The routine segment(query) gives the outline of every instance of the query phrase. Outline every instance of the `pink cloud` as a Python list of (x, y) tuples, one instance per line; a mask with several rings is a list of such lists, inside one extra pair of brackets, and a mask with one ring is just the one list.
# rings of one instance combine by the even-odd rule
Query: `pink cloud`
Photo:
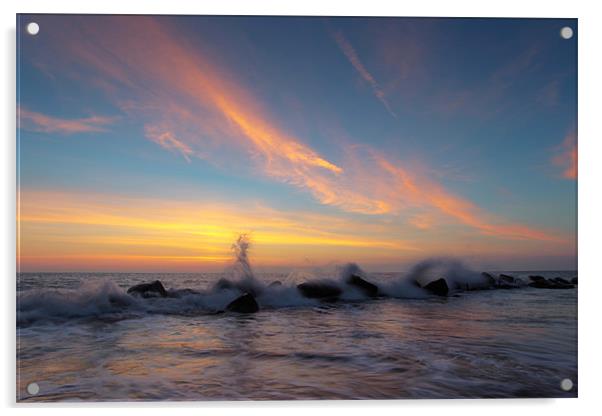
[(552, 159), (552, 164), (562, 170), (561, 174), (563, 178), (572, 180), (577, 179), (578, 170), (577, 165), (578, 160), (577, 151), (577, 137), (575, 132), (570, 132), (565, 137), (562, 143), (557, 148), (557, 154)]
[(194, 151), (185, 143), (176, 138), (172, 132), (159, 129), (158, 127), (152, 126), (147, 126), (145, 130), (147, 137), (151, 140), (167, 150), (179, 152), (189, 164), (191, 161), (190, 157), (194, 155)]
[(18, 109), (19, 126), (24, 129), (37, 132), (50, 133), (71, 134), (80, 133), (101, 132), (106, 131), (105, 126), (112, 124), (116, 119), (112, 117), (92, 116), (84, 118), (70, 119), (66, 119), (49, 116), (41, 113), (31, 111), (22, 107)]

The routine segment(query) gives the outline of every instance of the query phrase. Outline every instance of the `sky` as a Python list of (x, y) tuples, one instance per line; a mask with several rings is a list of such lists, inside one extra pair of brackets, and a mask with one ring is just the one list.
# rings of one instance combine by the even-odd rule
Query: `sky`
[[(573, 19), (483, 19), (173, 16), (18, 15), (17, 85), (18, 266), (20, 271), (157, 271), (190, 272), (221, 271), (232, 261), (232, 244), (241, 232), (251, 236), (251, 260), (257, 269), (317, 268), (355, 261), (369, 271), (401, 271), (428, 257), (455, 257), (484, 270), (576, 270), (577, 114), (577, 21)], [(34, 20), (41, 27), (37, 36), (27, 34), (26, 25)], [(567, 40), (559, 35), (562, 27), (571, 26), (575, 35)]]

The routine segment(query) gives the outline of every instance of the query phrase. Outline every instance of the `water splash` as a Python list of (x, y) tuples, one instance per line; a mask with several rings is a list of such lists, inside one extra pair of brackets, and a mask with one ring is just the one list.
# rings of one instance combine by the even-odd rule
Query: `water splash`
[(235, 255), (235, 259), (234, 270), (238, 278), (243, 279), (254, 279), (254, 274), (249, 261), (249, 256), (248, 254), (251, 247), (251, 242), (249, 234), (240, 234), (235, 243), (233, 243), (231, 247)]
[(421, 285), (425, 285), (431, 281), (441, 278), (445, 278), (451, 289), (463, 289), (468, 287), (472, 289), (485, 288), (489, 287), (489, 283), (480, 273), (469, 268), (460, 260), (452, 258), (429, 258), (418, 263), (407, 274), (406, 278), (417, 282)]
[(358, 287), (357, 283), (352, 283), (350, 277), (356, 276), (378, 287), (378, 296), (402, 299), (417, 299), (434, 296), (423, 286), (437, 279), (445, 278), (451, 292), (491, 288), (491, 282), (480, 273), (469, 268), (458, 259), (448, 258), (429, 258), (418, 263), (407, 273), (390, 279), (368, 273), (355, 263), (349, 263), (327, 271), (290, 273), (283, 281), (262, 281), (256, 277), (250, 261), (251, 240), (249, 234), (241, 234), (232, 245), (234, 259), (230, 272), (207, 288), (169, 288), (167, 297), (144, 299), (131, 296), (113, 281), (83, 282), (78, 288), (44, 289), (25, 290), (18, 293), (17, 320), (19, 325), (25, 325), (44, 319), (66, 319), (97, 316), (124, 316), (130, 314), (137, 315), (141, 313), (178, 314), (190, 315), (223, 311), (229, 303), (244, 293), (248, 293), (255, 297), (261, 308), (275, 308), (297, 306), (314, 306), (320, 304), (318, 300), (305, 297), (298, 289), (297, 284), (307, 282), (317, 282), (340, 288), (340, 301), (357, 301), (373, 299), (373, 295)]
[(251, 240), (249, 234), (240, 234), (236, 241), (231, 247), (235, 257), (235, 262), (232, 269), (232, 277), (235, 282), (235, 285), (240, 291), (249, 293), (256, 296), (263, 292), (265, 288), (263, 283), (256, 278), (249, 260), (249, 251), (251, 247)]

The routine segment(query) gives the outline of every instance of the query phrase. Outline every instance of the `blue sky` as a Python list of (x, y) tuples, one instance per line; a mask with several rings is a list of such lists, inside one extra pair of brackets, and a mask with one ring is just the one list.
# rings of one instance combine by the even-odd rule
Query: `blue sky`
[[(229, 242), (237, 231), (252, 233), (257, 261), (267, 267), (297, 265), (299, 257), (316, 264), (359, 260), (373, 269), (399, 269), (426, 256), (457, 256), (483, 267), (537, 269), (576, 268), (576, 141), (577, 23), (575, 19), (477, 19), (266, 17), (19, 15), (19, 168), (22, 228), (21, 261), (26, 269), (129, 269), (202, 270), (222, 267), (228, 258)], [(24, 31), (29, 21), (40, 23), (40, 33), (33, 37)], [(572, 27), (576, 36), (567, 41), (560, 36), (561, 27)], [(101, 242), (97, 234), (126, 236)], [(211, 220), (198, 212), (225, 213)]]

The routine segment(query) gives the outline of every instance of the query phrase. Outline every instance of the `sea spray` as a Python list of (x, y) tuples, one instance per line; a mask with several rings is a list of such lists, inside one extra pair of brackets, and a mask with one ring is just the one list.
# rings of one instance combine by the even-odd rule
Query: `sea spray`
[(367, 277), (367, 273), (362, 270), (358, 264), (354, 263), (348, 263), (338, 267), (339, 278), (343, 281), (347, 281), (351, 276), (351, 275), (355, 275), (359, 276), (363, 278)]
[(256, 279), (249, 260), (249, 251), (251, 247), (251, 242), (249, 234), (240, 234), (236, 241), (231, 247), (235, 257), (235, 262), (232, 268), (232, 276), (235, 281), (234, 286), (243, 292), (249, 293), (254, 296), (258, 296), (265, 289), (264, 284)]
[(254, 275), (249, 260), (249, 252), (251, 245), (250, 236), (247, 234), (240, 234), (236, 241), (232, 244), (231, 248), (235, 256), (235, 263), (233, 267), (234, 272), (242, 279), (254, 279)]
[(30, 323), (42, 319), (48, 319), (59, 318), (63, 319), (96, 316), (122, 312), (139, 304), (138, 300), (126, 294), (124, 290), (110, 280), (84, 282), (76, 289), (57, 288), (53, 289), (34, 289), (23, 291), (17, 293), (17, 323), (21, 325)]
[(415, 265), (407, 274), (406, 278), (416, 282), (422, 286), (440, 278), (444, 278), (452, 290), (466, 290), (483, 289), (488, 288), (489, 282), (483, 277), (481, 273), (473, 270), (466, 266), (462, 261), (452, 258), (431, 258), (422, 261)]
[[(336, 298), (341, 301), (364, 301), (380, 297), (388, 297), (402, 299), (419, 299), (433, 296), (422, 287), (434, 280), (444, 278), (452, 291), (458, 291), (489, 288), (489, 282), (479, 273), (466, 266), (458, 259), (442, 258), (433, 258), (418, 262), (407, 274), (389, 279), (368, 273), (355, 263), (348, 263), (329, 270), (299, 271), (291, 273), (278, 284), (271, 285), (258, 279), (253, 270), (250, 259), (251, 241), (248, 234), (241, 234), (232, 246), (234, 261), (231, 267), (217, 283), (210, 284), (209, 288), (168, 288), (167, 296), (145, 299), (127, 294), (125, 290), (112, 281), (108, 280), (85, 282), (75, 289), (38, 289), (21, 291), (18, 295), (17, 316), (19, 325), (27, 325), (38, 320), (68, 320), (74, 318), (108, 316), (136, 317), (142, 314), (168, 314), (191, 315), (211, 313), (224, 311), (229, 303), (246, 293), (255, 297), (261, 309), (275, 309), (285, 307), (299, 307), (320, 305), (324, 300), (305, 296), (297, 286), (302, 283), (324, 284), (341, 288), (341, 293)], [(378, 287), (377, 293), (369, 293), (370, 285)], [(368, 282), (359, 284), (358, 279)]]

